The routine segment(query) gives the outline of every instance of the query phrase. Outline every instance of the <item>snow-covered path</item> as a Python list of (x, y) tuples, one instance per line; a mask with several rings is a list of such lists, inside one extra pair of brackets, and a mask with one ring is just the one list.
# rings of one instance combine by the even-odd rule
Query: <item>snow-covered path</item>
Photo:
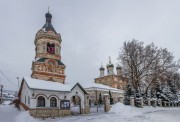
[(14, 122), (16, 117), (20, 112), (18, 111), (17, 110), (14, 106), (6, 105), (0, 105), (0, 122)]
[(180, 122), (180, 108), (176, 110), (170, 110), (155, 112), (153, 112), (145, 114), (145, 117), (151, 122)]
[(114, 105), (108, 113), (95, 113), (87, 115), (75, 116), (70, 116), (61, 118), (51, 119), (46, 119), (44, 120), (40, 119), (36, 119), (30, 116), (28, 112), (21, 111), (21, 112), (16, 109), (15, 109), (13, 105), (0, 105), (0, 122), (180, 122), (180, 108), (161, 108), (157, 107), (155, 108), (151, 107), (137, 108), (123, 105), (122, 103), (117, 103), (119, 104)]

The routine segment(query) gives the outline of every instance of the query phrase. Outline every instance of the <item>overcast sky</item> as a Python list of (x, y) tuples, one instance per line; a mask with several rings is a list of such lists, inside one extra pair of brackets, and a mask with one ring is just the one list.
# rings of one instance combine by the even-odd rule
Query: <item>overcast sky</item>
[(17, 81), (16, 77), (31, 76), (31, 69), (32, 61), (35, 56), (35, 48), (34, 41), (36, 32), (41, 29), (45, 22), (45, 15), (49, 5), (52, 16), (52, 23), (56, 31), (62, 35), (62, 48), (61, 53), (62, 57), (62, 61), (66, 66), (66, 82), (93, 82), (95, 78), (99, 76), (99, 68), (102, 62), (104, 66), (108, 63), (108, 57), (111, 56), (113, 64), (117, 64), (118, 53), (124, 41), (129, 40), (136, 39), (140, 41), (144, 41), (146, 45), (153, 42), (158, 46), (165, 48), (174, 53), (176, 60), (180, 58), (180, 1), (178, 0), (0, 0), (0, 27), (1, 31), (0, 36), (0, 69), (9, 79), (14, 85), (10, 83), (0, 74), (0, 84), (4, 83), (5, 89), (17, 89)]

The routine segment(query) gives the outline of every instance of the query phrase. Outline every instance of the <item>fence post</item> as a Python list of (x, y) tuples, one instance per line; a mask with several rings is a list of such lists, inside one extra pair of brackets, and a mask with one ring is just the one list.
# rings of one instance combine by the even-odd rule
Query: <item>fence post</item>
[(108, 95), (104, 95), (105, 100), (104, 105), (104, 111), (107, 112), (110, 110), (110, 100), (108, 99)]
[(143, 102), (143, 98), (141, 96), (140, 101), (141, 108), (143, 108), (144, 104)]
[(162, 107), (162, 100), (160, 98), (159, 101), (160, 107)]
[(164, 107), (167, 107), (166, 102), (165, 100), (164, 103)]
[(148, 106), (151, 106), (151, 99), (150, 98), (146, 99), (148, 100)]
[(154, 103), (153, 107), (157, 107), (157, 100), (156, 99), (152, 100), (154, 101)]
[(134, 106), (134, 97), (130, 97), (130, 104), (133, 108)]

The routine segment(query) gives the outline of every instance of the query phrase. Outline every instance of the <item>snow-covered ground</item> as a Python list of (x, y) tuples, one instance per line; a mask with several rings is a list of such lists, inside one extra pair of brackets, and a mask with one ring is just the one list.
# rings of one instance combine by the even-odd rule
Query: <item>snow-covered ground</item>
[(64, 117), (53, 119), (46, 119), (44, 120), (40, 119), (36, 119), (30, 116), (28, 112), (20, 111), (18, 111), (15, 107), (14, 109), (14, 105), (0, 105), (0, 122), (180, 122), (180, 108), (163, 108), (157, 107), (155, 108), (151, 107), (137, 108), (123, 105), (122, 103), (118, 103), (114, 105), (113, 105), (111, 109), (108, 113), (94, 113), (87, 115), (72, 116)]

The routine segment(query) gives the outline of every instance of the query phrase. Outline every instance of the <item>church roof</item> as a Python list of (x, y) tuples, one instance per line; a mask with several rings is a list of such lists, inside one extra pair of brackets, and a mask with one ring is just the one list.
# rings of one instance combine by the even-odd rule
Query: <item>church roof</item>
[(49, 12), (45, 14), (46, 20), (46, 22), (42, 28), (44, 31), (52, 31), (57, 34), (57, 33), (54, 28), (52, 24), (51, 23), (52, 16)]
[[(39, 59), (36, 61), (41, 62), (43, 62), (47, 59), (49, 58), (43, 58), (45, 57)], [(53, 59), (57, 61), (59, 65), (61, 65), (66, 66), (59, 60), (55, 59)]]
[(91, 82), (93, 83), (86, 83), (88, 82), (80, 84), (85, 88), (83, 89), (90, 90), (96, 90), (107, 91), (111, 90), (109, 91), (114, 92), (122, 93), (125, 91), (118, 89), (105, 85), (97, 83)]
[(24, 80), (27, 84), (30, 89), (44, 90), (53, 91), (65, 91), (70, 92), (71, 90), (71, 86), (67, 85), (57, 82), (48, 81), (37, 79), (32, 78), (28, 77), (25, 77), (23, 78)]
[(88, 94), (84, 88), (78, 83), (74, 84), (64, 84), (57, 82), (46, 81), (44, 80), (36, 79), (28, 77), (24, 77), (22, 83), (21, 82), (21, 87), (19, 91), (19, 94), (21, 94), (22, 86), (24, 83), (25, 82), (26, 82), (28, 87), (31, 89), (38, 90), (53, 91), (57, 91), (70, 92), (77, 86), (85, 93), (83, 94)]

